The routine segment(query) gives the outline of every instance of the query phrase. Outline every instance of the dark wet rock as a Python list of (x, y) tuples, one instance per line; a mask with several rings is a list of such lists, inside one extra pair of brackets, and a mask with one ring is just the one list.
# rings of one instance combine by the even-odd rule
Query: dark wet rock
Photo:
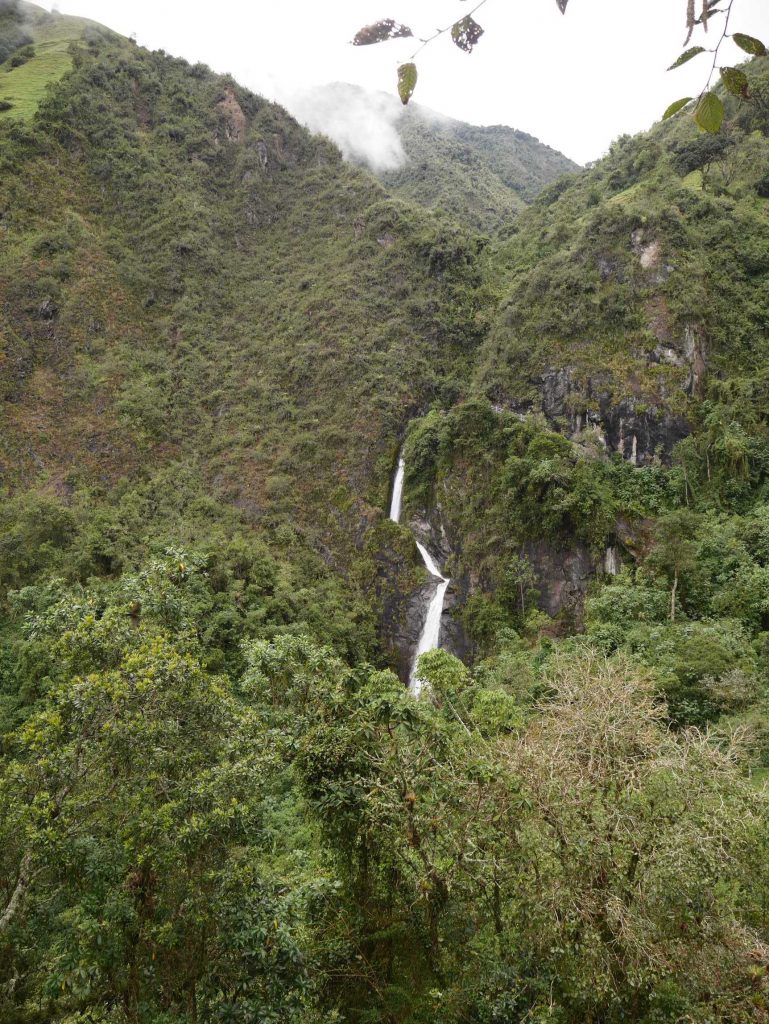
[[(586, 371), (573, 365), (548, 366), (530, 380), (536, 399), (510, 397), (495, 406), (497, 412), (506, 409), (523, 416), (540, 411), (553, 428), (577, 440), (582, 430), (591, 429), (607, 450), (620, 452), (626, 460), (638, 465), (648, 464), (658, 457), (667, 460), (676, 444), (690, 432), (688, 421), (681, 411), (689, 397), (701, 397), (708, 361), (708, 340), (703, 327), (699, 323), (676, 324), (663, 297), (658, 295), (648, 301), (646, 308), (646, 327), (656, 341), (648, 350), (635, 352), (640, 370), (619, 385), (610, 371), (597, 368)], [(659, 242), (640, 233), (634, 233), (633, 249), (644, 269), (665, 276), (670, 268), (663, 266)], [(612, 276), (616, 269), (609, 259), (600, 258), (598, 268), (601, 277)], [(653, 367), (670, 368), (668, 373), (645, 374)]]
[(585, 545), (576, 545), (570, 548), (559, 549), (544, 541), (530, 541), (523, 546), (523, 553), (528, 560), (536, 576), (536, 585), (539, 592), (538, 606), (552, 617), (565, 615), (576, 625), (581, 624), (585, 595), (597, 571), (596, 560)]
[(571, 417), (572, 413), (569, 400), (573, 392), (577, 390), (574, 384), (574, 372), (571, 367), (549, 368), (541, 377), (538, 382), (541, 395), (541, 410), (549, 420)]
[(408, 597), (400, 628), (396, 630), (393, 636), (397, 653), (397, 672), (404, 685), (408, 684), (420, 637), (430, 604), (434, 596), (438, 581), (433, 577), (428, 577), (425, 569), (424, 583)]
[(406, 685), (428, 606), (435, 590), (435, 581), (429, 578), (424, 570), (413, 540), (405, 530), (383, 519), (371, 532), (366, 542), (373, 559), (376, 571), (373, 586), (380, 609), (380, 638), (392, 666)]
[(443, 525), (440, 508), (436, 507), (429, 512), (412, 516), (409, 520), (408, 525), (415, 537), (429, 552), (442, 572), (452, 550)]
[(574, 368), (569, 367), (547, 369), (537, 381), (541, 396), (541, 411), (555, 429), (567, 429), (573, 436), (590, 427), (597, 428), (600, 438), (608, 450), (620, 452), (625, 459), (637, 465), (647, 464), (657, 457), (668, 458), (675, 444), (690, 433), (686, 417), (669, 411), (667, 407), (630, 397), (615, 400), (607, 375), (597, 374), (576, 384)]
[(649, 519), (644, 519), (632, 521), (620, 516), (615, 525), (616, 542), (620, 547), (621, 552), (626, 552), (629, 559), (637, 559), (647, 553), (653, 545), (654, 521)]
[(473, 661), (474, 651), (463, 622), (461, 614), (469, 594), (469, 582), (466, 576), (462, 575), (452, 576), (446, 595), (441, 624), (441, 647), (467, 664)]
[(412, 518), (409, 523), (415, 536), (428, 550), (443, 574), (449, 577), (451, 582), (446, 592), (441, 623), (441, 647), (466, 662), (472, 659), (472, 646), (460, 615), (470, 592), (470, 582), (466, 576), (455, 571), (450, 564), (461, 551), (461, 538), (448, 536), (440, 504), (436, 504), (430, 510)]
[[(400, 678), (407, 684), (427, 612), (439, 582), (437, 578), (428, 574), (415, 547), (410, 559), (399, 544), (397, 551), (392, 547), (385, 547), (375, 556), (378, 566), (378, 582), (382, 603), (382, 639)], [(461, 611), (469, 592), (467, 580), (453, 577), (446, 593), (441, 623), (440, 646), (466, 662), (471, 658), (471, 646), (461, 619)], [(442, 574), (451, 575), (447, 566), (452, 556), (452, 547), (443, 525), (439, 506), (412, 516), (407, 525), (412, 534), (428, 551)]]
[(607, 400), (601, 411), (601, 422), (609, 449), (618, 452), (628, 461), (636, 465), (648, 464), (656, 457), (669, 458), (674, 446), (690, 433), (688, 421), (682, 416), (628, 399), (613, 405)]

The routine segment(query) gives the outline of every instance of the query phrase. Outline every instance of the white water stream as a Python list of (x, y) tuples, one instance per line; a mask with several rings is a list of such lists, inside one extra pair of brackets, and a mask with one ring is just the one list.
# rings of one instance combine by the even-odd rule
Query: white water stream
[[(429, 606), (419, 639), (409, 678), (409, 689), (415, 696), (419, 696), (424, 684), (417, 674), (417, 662), (421, 655), (439, 647), (441, 620), (445, 596), (450, 580), (443, 576), (427, 549), (417, 539), (416, 544), (428, 572), (439, 581)], [(403, 457), (399, 459), (394, 481), (389, 517), (396, 522), (400, 521), (405, 464)]]
[(399, 522), (401, 513), (402, 497), (405, 469), (405, 460), (400, 456), (394, 478), (392, 495), (389, 516), (392, 521)]

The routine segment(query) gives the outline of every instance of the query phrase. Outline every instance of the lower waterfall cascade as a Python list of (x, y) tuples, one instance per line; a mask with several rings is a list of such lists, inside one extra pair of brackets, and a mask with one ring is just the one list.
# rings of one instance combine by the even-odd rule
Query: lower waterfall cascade
[[(438, 648), (440, 644), (441, 619), (446, 592), (450, 582), (449, 578), (443, 576), (430, 553), (420, 541), (416, 539), (416, 544), (425, 566), (432, 577), (438, 581), (423, 624), (410, 672), (408, 686), (413, 696), (420, 696), (425, 682), (417, 675), (418, 658), (423, 654)], [(391, 521), (400, 522), (405, 466), (404, 457), (399, 458), (394, 480), (389, 515)]]

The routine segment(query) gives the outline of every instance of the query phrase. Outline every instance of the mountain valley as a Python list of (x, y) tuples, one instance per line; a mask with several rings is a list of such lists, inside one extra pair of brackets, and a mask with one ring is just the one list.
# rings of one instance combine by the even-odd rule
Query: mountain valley
[[(135, 43), (95, 23), (0, 0), (0, 1020), (12, 1024), (188, 1024), (245, 1020), (286, 1024), (648, 1024), (765, 1022), (769, 1017), (765, 779), (769, 773), (769, 57), (748, 60), (749, 99), (725, 94), (726, 122), (718, 134), (700, 132), (687, 112), (616, 141), (604, 158), (585, 169), (514, 128), (469, 126), (410, 106), (399, 123), (407, 162), (377, 176), (233, 78)], [(437, 588), (443, 586), (438, 645), (414, 662)]]

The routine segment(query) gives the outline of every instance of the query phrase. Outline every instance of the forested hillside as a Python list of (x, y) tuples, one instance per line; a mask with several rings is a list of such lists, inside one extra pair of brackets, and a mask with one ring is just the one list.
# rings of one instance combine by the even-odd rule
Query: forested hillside
[[(14, 1024), (188, 1024), (234, 1021), (286, 1024), (707, 1024), (769, 1021), (768, 811), (763, 781), (769, 767), (769, 400), (766, 365), (769, 318), (769, 57), (748, 64), (751, 100), (728, 99), (726, 128), (710, 137), (684, 117), (615, 143), (605, 160), (547, 186), (507, 179), (509, 130), (458, 128), (435, 149), (451, 166), (435, 205), (346, 163), (332, 144), (303, 130), (284, 110), (207, 68), (143, 49), (101, 27), (0, 0), (0, 346), (0, 1020)], [(413, 537), (430, 546), (450, 581), (440, 649), (421, 658), (422, 698), (403, 686), (430, 588)], [(501, 184), (468, 211), (465, 142)], [(391, 479), (402, 448), (406, 466), (403, 523), (386, 518)]]
[(578, 165), (525, 132), (501, 125), (481, 127), (447, 118), (417, 104), (409, 104), (398, 123), (399, 133), (407, 160), (401, 168), (379, 175), (387, 188), (400, 197), (427, 208), (444, 210), (460, 223), (478, 231), (494, 232), (532, 202), (545, 187), (565, 174), (579, 170)]

